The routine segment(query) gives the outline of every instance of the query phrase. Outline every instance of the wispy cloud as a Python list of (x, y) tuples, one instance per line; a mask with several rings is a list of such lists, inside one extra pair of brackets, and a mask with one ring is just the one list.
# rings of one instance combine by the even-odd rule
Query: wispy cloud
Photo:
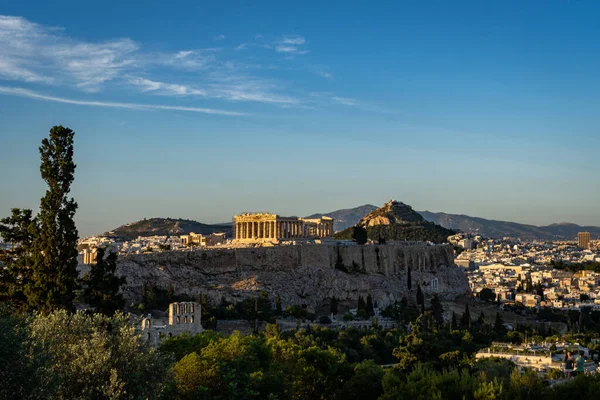
[(209, 108), (178, 106), (132, 103), (97, 101), (92, 101), (73, 99), (61, 97), (44, 95), (28, 89), (20, 88), (6, 87), (0, 86), (0, 94), (4, 94), (30, 98), (47, 101), (86, 106), (113, 108), (120, 108), (138, 110), (167, 110), (182, 111), (229, 116), (246, 116), (250, 114), (225, 110)]
[(281, 40), (281, 43), (288, 45), (302, 45), (306, 43), (306, 41), (304, 37), (302, 37), (296, 36), (298, 37), (286, 37)]
[(138, 87), (141, 92), (151, 92), (162, 95), (172, 95), (181, 96), (192, 95), (205, 96), (206, 92), (200, 89), (192, 88), (188, 86), (180, 84), (173, 84), (156, 81), (151, 80), (139, 77), (131, 77), (128, 82), (134, 86)]
[(358, 100), (346, 97), (333, 96), (329, 98), (333, 101), (333, 102), (344, 105), (351, 106), (355, 106), (359, 105), (359, 104)]
[(155, 63), (186, 70), (195, 71), (207, 69), (213, 66), (217, 63), (217, 59), (215, 53), (221, 50), (218, 48), (207, 48), (209, 49), (179, 51), (171, 54), (155, 54), (146, 56), (147, 63)]
[[(287, 61), (308, 53), (308, 40), (300, 35), (284, 35), (277, 37), (252, 36), (250, 40), (235, 47), (191, 48), (157, 52), (144, 50), (142, 45), (129, 38), (120, 38), (97, 42), (70, 37), (64, 29), (37, 24), (24, 18), (0, 15), (0, 80), (25, 83), (35, 87), (43, 85), (55, 91), (64, 86), (90, 94), (109, 88), (118, 93), (134, 92), (140, 95), (147, 95), (197, 98), (207, 101), (251, 102), (275, 105), (279, 107), (305, 109), (336, 105), (355, 106), (364, 104), (353, 98), (337, 96), (331, 93), (318, 97), (308, 96), (302, 88), (294, 87), (295, 79), (284, 75), (307, 69), (322, 78), (333, 80), (333, 74), (326, 65), (298, 65)], [(47, 95), (24, 89), (4, 87), (3, 93), (65, 103), (104, 107), (148, 109), (176, 109), (188, 111), (240, 114), (216, 108), (177, 107), (133, 103), (99, 102)], [(218, 41), (225, 40), (225, 34), (212, 38)], [(278, 74), (271, 74), (271, 70), (279, 70)]]
[(276, 41), (272, 44), (275, 50), (279, 53), (283, 53), (291, 55), (303, 55), (309, 52), (302, 46), (306, 44), (305, 38), (298, 36), (294, 37), (284, 37)]
[(20, 17), (0, 16), (0, 53), (2, 61), (0, 65), (0, 75), (3, 79), (18, 80), (51, 84), (57, 84), (63, 82), (74, 82), (75, 86), (86, 91), (97, 91), (103, 83), (114, 79), (130, 66), (134, 64), (132, 54), (138, 50), (138, 45), (130, 39), (120, 39), (99, 43), (91, 43), (76, 41), (64, 36), (61, 29), (40, 26)]
[(309, 94), (315, 101), (323, 104), (327, 104), (351, 106), (358, 106), (362, 104), (359, 101), (355, 99), (347, 97), (338, 96), (330, 92), (313, 92)]

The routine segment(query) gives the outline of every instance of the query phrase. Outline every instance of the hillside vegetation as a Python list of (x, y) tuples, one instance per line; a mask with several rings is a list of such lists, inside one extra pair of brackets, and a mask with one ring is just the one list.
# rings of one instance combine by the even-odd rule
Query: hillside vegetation
[(181, 235), (193, 232), (203, 234), (209, 234), (219, 232), (224, 232), (230, 236), (232, 228), (231, 224), (204, 224), (196, 221), (183, 219), (161, 218), (151, 218), (142, 220), (122, 226), (108, 233), (122, 238), (125, 240), (135, 239), (139, 236), (160, 236)]
[[(359, 221), (356, 226), (364, 228), (367, 232), (368, 239), (375, 240), (397, 240), (420, 241), (430, 241), (436, 243), (442, 243), (447, 241), (447, 237), (455, 233), (455, 231), (444, 228), (431, 222), (426, 221), (422, 216), (413, 210), (411, 206), (391, 200), (382, 207), (375, 210), (368, 214)], [(354, 228), (350, 227), (334, 235), (337, 239), (348, 240), (353, 239), (353, 234)]]

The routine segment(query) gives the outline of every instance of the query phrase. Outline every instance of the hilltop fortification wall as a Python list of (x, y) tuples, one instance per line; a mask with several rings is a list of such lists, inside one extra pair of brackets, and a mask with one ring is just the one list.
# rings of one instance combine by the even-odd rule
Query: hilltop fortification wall
[[(165, 288), (171, 285), (176, 293), (194, 296), (205, 294), (213, 301), (218, 302), (223, 298), (229, 301), (238, 301), (258, 291), (266, 291), (273, 299), (279, 293), (283, 305), (306, 304), (310, 309), (317, 310), (328, 305), (330, 297), (336, 297), (341, 307), (355, 307), (359, 296), (365, 297), (369, 292), (380, 307), (385, 307), (404, 296), (413, 297), (418, 283), (425, 294), (437, 293), (441, 298), (450, 299), (468, 292), (468, 283), (462, 270), (455, 266), (452, 246), (404, 245), (396, 244), (356, 246), (340, 246), (323, 244), (210, 250), (186, 252), (166, 252), (124, 256), (119, 259), (118, 273), (128, 278), (124, 294), (132, 301), (140, 301), (144, 282)], [(407, 277), (410, 268), (412, 279), (412, 290), (408, 290)]]

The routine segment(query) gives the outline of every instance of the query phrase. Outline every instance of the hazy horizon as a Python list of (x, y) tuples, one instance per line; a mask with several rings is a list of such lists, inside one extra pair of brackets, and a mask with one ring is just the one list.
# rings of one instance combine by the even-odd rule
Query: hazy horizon
[(60, 1), (51, 3), (0, 1), (0, 163), (1, 173), (0, 217), (7, 216), (13, 207), (37, 209), (46, 188), (39, 174), (38, 146), (54, 124), (74, 129), (76, 171), (72, 194), (79, 204), (76, 220), (81, 237), (102, 232), (147, 217), (186, 218), (208, 223), (230, 221), (233, 215), (245, 211), (268, 211), (285, 215), (310, 215), (369, 203), (379, 206), (393, 198), (423, 210), (538, 225), (564, 222), (600, 226), (597, 150), (600, 144), (598, 102), (600, 83), (600, 28), (597, 23), (600, 5), (556, 2), (530, 3), (433, 2), (414, 4), (348, 4), (344, 2), (262, 3), (200, 4), (185, 1), (165, 4)]

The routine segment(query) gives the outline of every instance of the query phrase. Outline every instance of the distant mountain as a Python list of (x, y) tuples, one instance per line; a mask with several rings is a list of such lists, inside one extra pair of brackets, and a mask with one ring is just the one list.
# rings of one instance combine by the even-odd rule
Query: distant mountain
[[(374, 240), (384, 239), (389, 240), (428, 241), (438, 243), (442, 243), (447, 241), (447, 237), (454, 234), (455, 231), (448, 229), (434, 223), (426, 221), (421, 215), (412, 209), (412, 207), (403, 203), (392, 200), (379, 208), (374, 210), (359, 220), (355, 225), (360, 226), (366, 229), (368, 238)], [(353, 233), (353, 226), (335, 234), (337, 239), (352, 239)]]
[(528, 240), (538, 239), (543, 240), (573, 240), (577, 238), (577, 233), (581, 231), (587, 231), (591, 233), (592, 238), (600, 238), (600, 227), (590, 226), (580, 226), (575, 224), (567, 223), (552, 224), (547, 226), (538, 226), (502, 221), (492, 220), (464, 215), (450, 214), (440, 212), (418, 211), (427, 220), (435, 223), (449, 229), (453, 229), (476, 234), (480, 234), (485, 237), (494, 238), (501, 238), (507, 236), (516, 237)]
[(193, 232), (207, 235), (208, 234), (219, 232), (224, 232), (230, 237), (232, 233), (232, 227), (231, 223), (217, 224), (204, 224), (196, 221), (183, 219), (161, 218), (150, 218), (127, 224), (106, 233), (111, 235), (120, 237), (124, 240), (129, 240), (137, 238), (139, 236), (162, 236), (181, 235)]
[(349, 227), (353, 226), (363, 217), (377, 209), (377, 207), (370, 204), (366, 204), (358, 207), (347, 209), (342, 209), (323, 214), (319, 213), (311, 215), (305, 218), (319, 218), (326, 216), (334, 218), (334, 231), (338, 232), (346, 229)]

